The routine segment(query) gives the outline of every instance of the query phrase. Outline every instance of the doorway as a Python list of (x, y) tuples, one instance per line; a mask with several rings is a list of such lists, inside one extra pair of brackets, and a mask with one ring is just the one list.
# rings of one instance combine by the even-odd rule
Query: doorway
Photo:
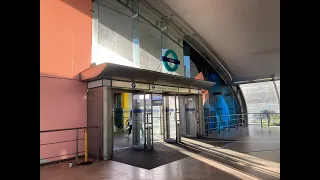
[[(198, 95), (187, 94), (187, 92), (180, 93), (174, 92), (166, 92), (147, 90), (135, 90), (111, 88), (107, 86), (103, 86), (88, 89), (88, 125), (93, 126), (97, 126), (100, 130), (88, 144), (89, 151), (99, 155), (103, 159), (111, 159), (114, 151), (119, 151), (124, 149), (150, 150), (154, 149), (155, 143), (161, 141), (172, 143), (176, 143), (181, 141), (181, 136), (196, 136), (204, 130), (201, 126), (203, 126), (203, 121), (199, 126), (199, 104), (202, 104)], [(129, 136), (129, 131), (127, 121), (130, 117), (132, 128), (132, 132)]]
[(132, 148), (137, 149), (141, 149), (145, 150), (154, 148), (153, 147), (153, 137), (152, 133), (153, 129), (152, 130), (153, 125), (152, 118), (152, 96), (151, 94), (139, 93), (133, 93), (132, 96)]
[[(179, 96), (175, 95), (160, 94), (155, 94), (143, 92), (135, 92), (127, 93), (130, 100), (131, 106), (125, 109), (121, 109), (121, 103), (123, 96), (118, 91), (114, 93), (114, 99), (113, 114), (115, 130), (114, 131), (114, 145), (113, 147), (114, 151), (129, 148), (144, 150), (152, 150), (155, 142), (165, 141), (166, 142), (180, 142), (180, 121), (181, 117), (179, 112), (180, 106)], [(129, 136), (129, 123), (128, 121), (131, 117), (132, 132)], [(119, 129), (121, 122), (124, 122), (123, 128)]]
[(153, 142), (158, 142), (163, 141), (163, 95), (161, 94), (152, 94), (152, 111), (153, 129)]
[(184, 137), (198, 137), (200, 133), (199, 133), (201, 130), (200, 123), (199, 106), (198, 97), (195, 95), (185, 95), (187, 96), (182, 96), (180, 99), (181, 103), (180, 104), (182, 118), (181, 119), (181, 125), (180, 129), (181, 131), (181, 135)]
[(174, 142), (180, 142), (180, 123), (179, 100), (178, 96), (174, 95), (164, 95), (163, 98), (163, 140), (170, 143)]

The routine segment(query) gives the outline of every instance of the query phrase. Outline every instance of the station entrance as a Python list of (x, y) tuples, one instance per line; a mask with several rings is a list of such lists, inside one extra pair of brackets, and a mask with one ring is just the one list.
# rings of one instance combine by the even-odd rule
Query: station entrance
[[(133, 149), (142, 152), (149, 152), (155, 149), (166, 149), (154, 143), (160, 141), (171, 143), (179, 143), (181, 140), (181, 136), (203, 137), (204, 133), (203, 106), (201, 89), (207, 89), (213, 87), (214, 82), (203, 81), (146, 70), (123, 66), (109, 63), (105, 63), (90, 68), (80, 73), (80, 80), (88, 83), (87, 97), (88, 119), (87, 126), (98, 126), (98, 131), (94, 131), (88, 130), (88, 134), (96, 138), (88, 140), (88, 153), (98, 157), (103, 160), (113, 159), (114, 151), (125, 149)], [(130, 94), (131, 106), (124, 109), (121, 105), (122, 93)], [(128, 118), (132, 119), (132, 132), (129, 136), (125, 123)]]
[[(181, 141), (181, 136), (192, 136), (196, 137), (200, 135), (198, 126), (200, 121), (199, 117), (199, 97), (201, 96), (194, 91), (194, 94), (174, 92), (162, 92), (138, 91), (114, 89), (114, 103), (114, 107), (126, 107), (124, 108), (113, 108), (114, 127), (113, 144), (113, 154), (111, 160), (146, 169), (150, 169), (178, 160), (186, 157), (184, 154), (167, 146), (166, 143), (178, 145)], [(129, 101), (129, 105), (124, 101)], [(127, 104), (123, 106), (121, 103)], [(121, 122), (124, 125), (120, 126)], [(132, 130), (130, 129), (131, 124)]]
[[(173, 143), (179, 143), (181, 140), (181, 136), (192, 136), (196, 137), (199, 136), (199, 105), (198, 94), (186, 94), (154, 93), (137, 91), (135, 92), (123, 91), (115, 90), (114, 95), (114, 106), (113, 110), (114, 126), (114, 143), (113, 150), (115, 151), (127, 148), (141, 149), (145, 151), (154, 149), (153, 144), (161, 141)], [(121, 108), (121, 102), (124, 102), (123, 98), (130, 99), (130, 105), (126, 108)], [(129, 128), (131, 124), (132, 129)]]

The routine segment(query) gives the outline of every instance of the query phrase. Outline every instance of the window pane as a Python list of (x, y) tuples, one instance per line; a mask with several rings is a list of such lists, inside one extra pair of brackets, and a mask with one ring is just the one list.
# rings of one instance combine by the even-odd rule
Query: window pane
[(280, 80), (276, 81), (275, 81), (279, 95), (280, 97)]
[[(246, 102), (248, 114), (248, 122), (251, 123), (259, 123), (261, 113), (280, 113), (280, 112), (276, 91), (273, 82), (262, 82), (260, 83), (256, 83), (240, 85), (240, 87), (243, 93)], [(277, 86), (277, 88), (279, 84), (279, 91), (280, 89), (280, 81), (279, 81)]]

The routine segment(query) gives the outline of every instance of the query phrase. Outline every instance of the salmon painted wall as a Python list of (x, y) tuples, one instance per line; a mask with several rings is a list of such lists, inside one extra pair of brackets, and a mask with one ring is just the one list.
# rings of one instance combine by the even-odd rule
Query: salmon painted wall
[(89, 67), (91, 63), (91, 47), (92, 17), (91, 13), (92, 5), (91, 0), (40, 0), (40, 73), (44, 75), (58, 77), (77, 78), (78, 73)]
[[(77, 80), (80, 72), (90, 67), (91, 62), (92, 16), (92, 0), (40, 0), (40, 130), (80, 127), (87, 125), (87, 105), (86, 96), (87, 84)], [(75, 142), (43, 146), (40, 147), (40, 163), (42, 158), (57, 156), (75, 152)], [(75, 131), (50, 133), (40, 135), (40, 144), (75, 139)], [(55, 158), (41, 161), (44, 162), (67, 158), (71, 155), (59, 158)], [(83, 142), (79, 143), (79, 151), (83, 151)], [(80, 138), (83, 137), (83, 131), (80, 131)]]

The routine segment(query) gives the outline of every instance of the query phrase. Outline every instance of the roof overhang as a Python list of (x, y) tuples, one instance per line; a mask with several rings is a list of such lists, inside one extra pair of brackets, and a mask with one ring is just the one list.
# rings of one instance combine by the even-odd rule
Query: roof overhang
[(89, 82), (101, 79), (117, 80), (124, 81), (128, 81), (141, 83), (145, 83), (170, 86), (199, 89), (207, 89), (212, 88), (215, 84), (215, 82), (206, 81), (193, 79), (180, 76), (162, 73), (154, 71), (125, 66), (120, 65), (111, 63), (102, 63), (104, 64), (97, 65), (89, 68), (85, 70), (79, 74), (80, 78), (80, 81), (84, 81)]

